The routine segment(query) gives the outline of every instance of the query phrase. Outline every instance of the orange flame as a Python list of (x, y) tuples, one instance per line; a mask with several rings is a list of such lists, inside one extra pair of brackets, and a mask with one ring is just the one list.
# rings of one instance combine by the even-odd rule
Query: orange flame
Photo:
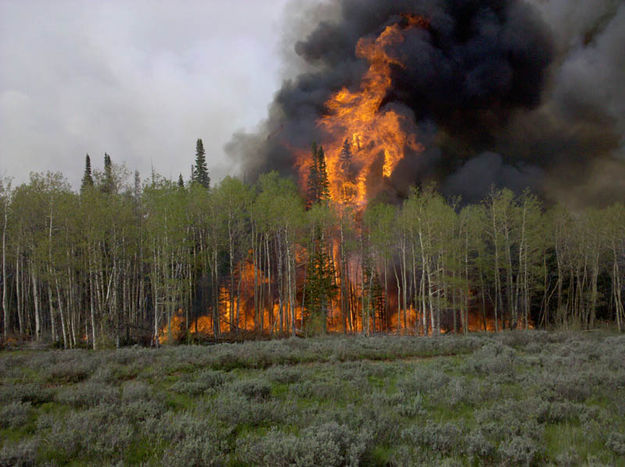
[[(400, 59), (390, 54), (389, 49), (404, 42), (404, 31), (411, 28), (427, 28), (430, 24), (424, 17), (403, 14), (401, 24), (388, 25), (377, 38), (362, 37), (356, 45), (356, 56), (368, 60), (369, 66), (357, 91), (352, 91), (344, 87), (332, 96), (325, 104), (328, 113), (316, 122), (324, 131), (325, 136), (322, 142), (325, 151), (331, 199), (338, 202), (363, 207), (372, 193), (367, 192), (367, 177), (375, 177), (379, 180), (390, 177), (397, 165), (403, 158), (407, 149), (419, 154), (425, 149), (416, 139), (417, 130), (406, 116), (391, 108), (383, 108), (383, 103), (392, 85), (392, 67), (405, 67)], [(311, 156), (298, 151), (297, 155), (301, 179), (305, 181), (309, 164), (305, 159)], [(376, 161), (383, 157), (381, 172), (375, 173)], [(411, 126), (410, 132), (404, 129)]]

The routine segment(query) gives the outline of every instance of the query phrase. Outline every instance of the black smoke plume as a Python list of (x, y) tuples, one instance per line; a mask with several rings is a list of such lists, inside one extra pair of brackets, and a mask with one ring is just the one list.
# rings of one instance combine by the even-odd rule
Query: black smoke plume
[(331, 16), (320, 19), (313, 30), (292, 46), (304, 65), (299, 76), (284, 82), (269, 110), (269, 115), (257, 134), (235, 134), (226, 151), (238, 160), (249, 179), (266, 170), (277, 170), (284, 174), (295, 174), (295, 149), (307, 149), (313, 141), (324, 142), (316, 121), (326, 112), (325, 101), (343, 87), (357, 89), (369, 65), (355, 54), (358, 39), (378, 36), (386, 26), (400, 22), (406, 13), (426, 17), (430, 27), (405, 30), (405, 40), (387, 52), (406, 66), (393, 68), (392, 87), (382, 106), (394, 106), (413, 119), (426, 152), (406, 155), (385, 185), (392, 195), (401, 196), (410, 185), (434, 180), (447, 195), (461, 194), (467, 201), (481, 198), (493, 185), (518, 190), (529, 187), (551, 199), (575, 196), (579, 202), (605, 201), (621, 190), (601, 190), (603, 167), (609, 163), (611, 175), (623, 168), (618, 158), (625, 155), (625, 75), (625, 3), (619, 0), (575, 2), (561, 0), (336, 0)]

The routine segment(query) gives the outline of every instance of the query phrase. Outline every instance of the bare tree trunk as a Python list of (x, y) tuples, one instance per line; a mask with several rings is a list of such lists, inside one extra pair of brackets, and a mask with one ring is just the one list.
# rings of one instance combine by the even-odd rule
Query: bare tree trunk
[(395, 276), (397, 288), (397, 329), (398, 335), (401, 331), (401, 282), (400, 277), (397, 272), (397, 267), (393, 264), (393, 271)]
[(38, 287), (36, 275), (34, 266), (35, 265), (31, 264), (31, 275), (33, 295), (34, 306), (35, 320), (35, 337), (36, 341), (39, 341), (41, 336), (41, 327), (39, 306), (39, 302)]
[(24, 324), (22, 303), (22, 291), (23, 287), (20, 289), (21, 273), (20, 266), (21, 262), (20, 247), (19, 242), (16, 251), (16, 273), (15, 277), (16, 291), (16, 302), (18, 321), (19, 331), (20, 335), (24, 335)]
[(7, 284), (6, 250), (6, 234), (8, 222), (8, 199), (5, 200), (4, 213), (4, 218), (2, 238), (2, 280), (3, 292), (2, 297), (3, 319), (3, 333), (5, 342), (8, 336), (9, 320), (8, 301)]
[(153, 340), (154, 346), (159, 347), (160, 344), (159, 339), (159, 311), (158, 304), (159, 306), (158, 285), (158, 277), (159, 273), (158, 256), (157, 251), (155, 245), (154, 252), (153, 274), (152, 278), (153, 298), (154, 313), (154, 317)]
[(229, 216), (228, 221), (228, 234), (229, 242), (228, 240), (229, 250), (229, 262), (230, 284), (229, 309), (230, 331), (231, 332), (236, 329), (233, 329), (233, 325), (235, 325), (234, 306), (234, 292), (235, 294), (234, 285), (234, 241), (232, 229), (231, 225), (232, 221)]
[(403, 322), (404, 332), (406, 331), (407, 327), (407, 290), (408, 286), (406, 272), (407, 267), (406, 258), (406, 247), (405, 232), (401, 242), (401, 250), (402, 254), (401, 256), (402, 260), (401, 269), (402, 291)]
[(213, 258), (213, 262), (212, 272), (213, 280), (213, 302), (213, 325), (215, 339), (220, 337), (220, 323), (219, 300), (219, 279), (218, 270), (217, 253), (216, 249), (212, 251)]
[(68, 349), (68, 343), (66, 327), (64, 316), (64, 312), (59, 284), (58, 278), (55, 278), (55, 282), (59, 309), (63, 342), (64, 349)]
[(615, 243), (613, 240), (612, 244), (613, 260), (613, 290), (615, 306), (615, 315), (619, 332), (622, 332), (623, 328), (622, 320), (625, 315), (625, 311), (623, 306), (622, 297), (620, 278), (620, 272), (618, 264), (617, 248)]
[(288, 298), (290, 314), (291, 318), (292, 336), (296, 336), (295, 311), (294, 301), (293, 286), (293, 276), (292, 265), (294, 260), (292, 257), (288, 238), (288, 234), (285, 232), (286, 253), (287, 267)]
[(94, 294), (95, 296), (94, 283), (94, 277), (93, 271), (90, 270), (89, 274), (90, 290), (90, 316), (91, 322), (92, 340), (92, 344), (93, 350), (96, 350), (96, 333), (95, 310), (95, 299)]
[(424, 263), (422, 267), (421, 282), (421, 303), (422, 323), (422, 327), (423, 335), (426, 336), (428, 335), (427, 312), (426, 289), (426, 282), (425, 267)]
[(50, 313), (51, 331), (51, 336), (52, 342), (57, 342), (56, 325), (55, 314), (54, 312), (52, 291), (50, 283), (51, 277), (51, 271), (50, 273), (50, 278), (47, 282), (48, 301), (48, 305)]
[[(268, 280), (267, 281), (267, 296), (269, 308), (270, 328), (270, 335), (273, 335), (273, 330), (275, 319), (273, 307), (274, 303), (272, 292), (272, 278), (271, 261), (269, 245), (269, 239), (267, 234), (265, 237), (265, 243), (266, 263)], [(302, 301), (303, 304), (303, 298)]]
[(469, 262), (468, 258), (469, 252), (468, 233), (468, 229), (465, 228), (465, 252), (464, 259), (465, 267), (464, 300), (464, 304), (462, 324), (464, 334), (467, 335), (469, 331), (469, 301), (470, 297), (469, 280)]
[(499, 309), (499, 305), (502, 304), (502, 300), (499, 270), (499, 247), (497, 239), (497, 232), (495, 210), (494, 206), (491, 206), (492, 214), (493, 238), (495, 250), (495, 262), (494, 266), (495, 286), (495, 304), (494, 308), (495, 330), (497, 333), (499, 330), (498, 313)]

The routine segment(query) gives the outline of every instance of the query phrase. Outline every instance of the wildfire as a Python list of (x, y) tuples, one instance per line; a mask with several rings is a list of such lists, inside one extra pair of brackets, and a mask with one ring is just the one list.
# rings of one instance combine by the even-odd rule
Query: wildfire
[[(426, 28), (430, 25), (427, 19), (413, 15), (402, 15), (402, 21), (388, 26), (377, 38), (362, 37), (356, 45), (356, 56), (367, 60), (369, 67), (362, 80), (359, 88), (356, 92), (343, 87), (325, 103), (327, 114), (319, 119), (317, 123), (323, 130), (325, 135), (322, 143), (325, 150), (331, 198), (337, 202), (364, 207), (371, 192), (367, 194), (367, 179), (370, 175), (381, 180), (389, 177), (408, 149), (417, 154), (425, 149), (417, 140), (414, 125), (406, 116), (392, 108), (383, 108), (383, 103), (392, 84), (392, 67), (405, 67), (401, 60), (388, 51), (404, 41), (404, 31), (413, 28)], [(299, 165), (303, 181), (307, 174), (304, 170), (308, 165), (300, 160)], [(374, 173), (377, 165), (381, 165), (381, 173)]]
[[(270, 334), (288, 333), (291, 325), (288, 303), (282, 302), (282, 314), (278, 303), (268, 297), (263, 304), (254, 300), (255, 288), (266, 286), (269, 282), (269, 278), (248, 259), (244, 259), (235, 267), (235, 286), (234, 295), (230, 295), (230, 282), (226, 281), (219, 289), (219, 308), (218, 312), (220, 332), (226, 334), (236, 332), (256, 332)], [(178, 342), (187, 332), (190, 336), (205, 338), (214, 336), (214, 326), (212, 313), (200, 316), (187, 324), (183, 310), (179, 309), (171, 318), (171, 322), (166, 322), (160, 327), (158, 338), (160, 344)], [(302, 329), (302, 309), (299, 305), (294, 307), (296, 329)], [(281, 313), (283, 317), (282, 330), (280, 330), (280, 318)]]
[[(398, 21), (388, 26), (376, 37), (363, 37), (356, 43), (356, 57), (366, 60), (368, 68), (356, 90), (344, 87), (330, 97), (325, 104), (326, 113), (316, 121), (322, 135), (321, 144), (324, 150), (330, 197), (340, 212), (352, 212), (350, 208), (362, 209), (381, 187), (383, 180), (389, 179), (405, 155), (422, 153), (425, 148), (417, 139), (418, 131), (411, 117), (400, 106), (384, 105), (392, 86), (392, 71), (406, 67), (397, 51), (403, 42), (407, 31), (417, 29), (429, 29), (430, 21), (422, 16), (402, 14)], [(220, 284), (217, 314), (207, 309), (207, 315), (187, 324), (181, 310), (161, 328), (159, 342), (178, 341), (185, 332), (197, 336), (213, 336), (215, 327), (212, 319), (219, 319), (218, 327), (221, 333), (233, 335), (243, 332), (271, 335), (288, 335), (293, 328), (299, 333), (311, 326), (321, 326), (317, 318), (302, 309), (300, 299), (296, 298), (292, 314), (287, 300), (281, 295), (274, 275), (266, 273), (253, 264), (251, 250), (249, 256), (238, 263), (232, 277)], [(342, 264), (339, 239), (332, 236), (325, 240), (330, 243), (334, 274), (333, 282), (339, 291), (328, 301), (322, 328), (330, 332), (393, 332), (404, 334), (432, 335), (432, 310), (419, 310), (410, 304), (407, 310), (400, 310), (393, 293), (385, 294), (381, 309), (380, 302), (365, 304), (363, 278), (358, 258), (352, 258)], [(306, 187), (311, 164), (310, 152), (283, 143), (295, 156), (295, 166), (300, 173), (302, 186)], [(466, 325), (468, 331), (493, 330), (503, 327), (471, 310)], [(457, 311), (454, 316), (446, 312), (437, 318), (442, 321), (437, 327), (442, 334), (460, 328), (462, 321)], [(307, 252), (302, 247), (297, 253), (297, 264), (305, 264)], [(305, 277), (300, 274), (296, 279), (300, 289)]]

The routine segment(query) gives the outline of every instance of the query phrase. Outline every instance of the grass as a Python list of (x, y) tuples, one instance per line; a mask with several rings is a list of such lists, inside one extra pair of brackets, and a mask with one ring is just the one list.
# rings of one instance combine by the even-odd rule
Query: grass
[(551, 333), (532, 331), (461, 337), (420, 338), (410, 337), (339, 337), (200, 346), (181, 346), (156, 349), (133, 348), (97, 351), (25, 351), (0, 353), (0, 465), (64, 464), (233, 465), (480, 465), (523, 464), (528, 465), (625, 464), (625, 336), (607, 333)]

